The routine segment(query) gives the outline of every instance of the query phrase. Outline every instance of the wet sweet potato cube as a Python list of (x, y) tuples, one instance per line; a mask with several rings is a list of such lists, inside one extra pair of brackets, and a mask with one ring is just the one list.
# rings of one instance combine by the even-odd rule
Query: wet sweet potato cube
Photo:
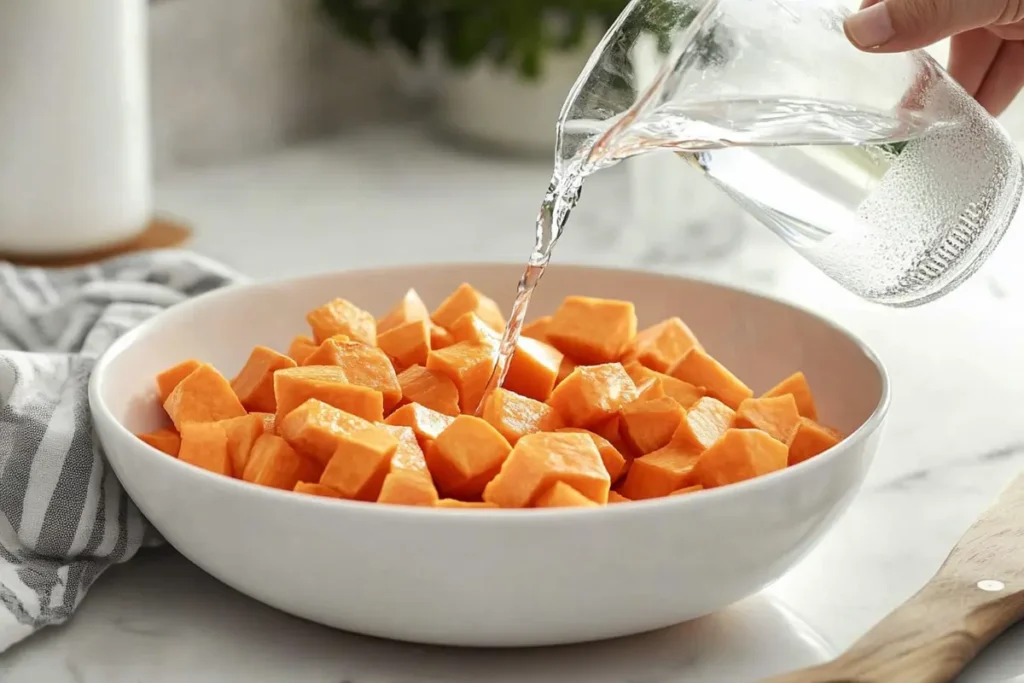
[(635, 401), (622, 407), (620, 413), (620, 433), (633, 452), (643, 455), (653, 452), (667, 445), (684, 417), (685, 411), (677, 402), (670, 398), (665, 397), (657, 399), (644, 401)]
[(687, 410), (672, 437), (670, 443), (680, 449), (697, 454), (701, 453), (719, 439), (732, 425), (735, 415), (734, 411), (718, 400), (710, 397), (704, 397)]
[(438, 501), (438, 494), (427, 466), (424, 454), (419, 445), (416, 434), (410, 427), (389, 425), (384, 428), (398, 440), (398, 447), (391, 460), (389, 471), (385, 477), (377, 499), (377, 503), (420, 506), (431, 506)]
[(561, 481), (556, 481), (554, 485), (550, 487), (536, 499), (533, 506), (538, 508), (561, 507), (595, 507), (599, 505), (586, 497), (571, 486)]
[(370, 388), (381, 393), (384, 412), (389, 412), (401, 399), (401, 389), (393, 366), (387, 355), (382, 349), (357, 342), (330, 339), (322, 343), (314, 353), (305, 361), (304, 366), (333, 366), (341, 368), (348, 383)]
[(634, 306), (631, 302), (580, 296), (571, 296), (566, 298), (553, 316), (547, 328), (547, 342), (577, 362), (587, 364), (602, 364), (618, 361), (637, 332), (637, 321)]
[(392, 329), (412, 322), (429, 320), (429, 311), (415, 289), (410, 288), (389, 312), (376, 322), (376, 327), (378, 336)]
[(299, 482), (294, 485), (293, 492), (329, 498), (342, 498), (341, 494), (333, 489), (318, 483), (306, 482)]
[(562, 432), (554, 433), (543, 432), (524, 436), (514, 447), (497, 474), (483, 491), (483, 500), (505, 508), (530, 507), (543, 493), (557, 482), (567, 484), (591, 501), (602, 505), (607, 502), (610, 485), (610, 479), (594, 441), (587, 434)]
[(691, 484), (699, 484), (706, 489), (736, 483), (782, 469), (787, 466), (788, 452), (787, 446), (758, 429), (730, 429), (701, 455), (693, 469)]
[(703, 490), (703, 486), (698, 484), (696, 485), (689, 486), (676, 490), (669, 494), (670, 496), (687, 495), (685, 494), (695, 493)]
[(644, 401), (649, 401), (666, 397), (664, 386), (664, 382), (658, 377), (651, 377), (639, 383), (634, 381), (637, 387), (637, 402)]
[(376, 344), (376, 322), (373, 316), (345, 299), (337, 298), (312, 311), (307, 314), (307, 321), (312, 331), (314, 340), (317, 344), (321, 344), (330, 337), (341, 334), (346, 336), (355, 341), (372, 346)]
[(697, 387), (703, 387), (707, 394), (721, 401), (734, 410), (745, 400), (753, 396), (752, 390), (748, 387), (720, 363), (700, 348), (693, 348), (682, 357), (670, 371), (671, 376)]
[(842, 439), (841, 434), (834, 430), (823, 426), (807, 418), (801, 418), (797, 426), (791, 435), (790, 441), (788, 445), (788, 454), (787, 465), (794, 465), (816, 456), (838, 444)]
[(181, 441), (180, 436), (175, 430), (163, 428), (147, 433), (142, 433), (135, 435), (141, 440), (154, 448), (174, 457), (178, 456)]
[(224, 429), (227, 436), (228, 451), (232, 464), (233, 472), (240, 476), (244, 470), (250, 457), (252, 448), (257, 439), (266, 431), (266, 424), (262, 413), (253, 413), (248, 415), (221, 421), (220, 423)]
[(431, 409), (417, 403), (410, 403), (396, 410), (385, 420), (385, 424), (393, 426), (404, 426), (412, 429), (423, 451), (427, 451), (428, 443), (437, 439), (443, 431), (451, 425), (455, 418)]
[(399, 325), (379, 334), (377, 341), (380, 350), (386, 354), (395, 369), (404, 369), (414, 365), (425, 365), (430, 349), (430, 333), (429, 320), (418, 320)]
[(621, 487), (621, 494), (632, 500), (642, 500), (665, 496), (692, 483), (692, 474), (700, 453), (687, 448), (678, 446), (671, 443), (663, 448), (636, 459), (632, 463)]
[(455, 343), (468, 342), (477, 344), (498, 345), (502, 336), (491, 327), (473, 311), (468, 311), (455, 320), (448, 329)]
[(264, 427), (263, 431), (267, 433), (276, 433), (276, 419), (274, 414), (268, 413), (255, 412), (249, 414), (252, 415), (257, 416), (262, 420)]
[(257, 346), (252, 351), (246, 363), (236, 377), (231, 381), (231, 385), (242, 404), (248, 411), (257, 412), (274, 413), (276, 409), (273, 375), (277, 370), (296, 367), (297, 363), (290, 357), (263, 346)]
[(365, 425), (360, 423), (357, 429), (349, 428), (340, 436), (338, 448), (330, 459), (318, 482), (339, 491), (345, 498), (371, 502), (377, 500), (399, 446), (399, 439), (382, 425), (376, 424)]
[(430, 351), (427, 362), (427, 369), (443, 374), (450, 378), (458, 389), (460, 410), (465, 413), (474, 413), (479, 405), (485, 391), (496, 361), (497, 353), (496, 347), (465, 342), (459, 342), (443, 349)]
[(578, 366), (578, 364), (567, 356), (564, 356), (560, 364), (555, 384), (556, 386), (565, 380)]
[(618, 492), (613, 490), (609, 492), (608, 500), (607, 505), (631, 502), (630, 500)]
[(654, 371), (635, 361), (624, 364), (625, 369), (639, 389), (641, 385), (654, 380), (660, 382), (664, 395), (670, 397), (683, 407), (688, 408), (701, 398), (706, 395), (704, 389), (665, 374)]
[(795, 399), (790, 393), (775, 397), (746, 399), (742, 402), (736, 412), (732, 426), (741, 429), (760, 429), (781, 442), (788, 444), (800, 421), (800, 417)]
[(587, 430), (576, 428), (563, 428), (556, 431), (562, 432), (579, 433), (583, 433), (589, 436), (597, 447), (606, 470), (608, 472), (611, 483), (614, 484), (622, 475), (626, 468), (626, 459), (622, 453), (607, 439), (593, 432)]
[(302, 365), (307, 358), (318, 348), (318, 344), (310, 337), (304, 335), (300, 335), (293, 338), (287, 351), (287, 355), (293, 359), (298, 365)]
[(520, 337), (509, 366), (503, 386), (516, 393), (540, 401), (546, 401), (555, 387), (564, 357), (562, 353), (553, 347), (541, 341)]
[(163, 371), (156, 376), (156, 382), (160, 398), (161, 404), (165, 403), (171, 393), (181, 381), (201, 365), (200, 361), (193, 359), (189, 359)]
[(431, 322), (430, 329), (430, 335), (431, 349), (435, 350), (445, 348), (455, 343), (455, 341), (450, 332), (435, 323)]
[(433, 441), (426, 454), (427, 464), (440, 494), (445, 497), (471, 500), (480, 498), (485, 486), (495, 477), (511, 450), (510, 444), (497, 430), (484, 420), (470, 415), (461, 415)]
[(617, 363), (578, 367), (554, 389), (547, 401), (560, 415), (568, 426), (588, 428), (616, 414), (620, 408), (636, 399), (636, 387), (621, 365)]
[(490, 393), (484, 401), (481, 417), (491, 425), (513, 446), (525, 435), (542, 431), (554, 431), (562, 426), (560, 417), (552, 407), (546, 404), (499, 387)]
[(622, 438), (621, 415), (617, 412), (616, 414), (590, 427), (589, 430), (603, 439), (609, 442), (617, 451), (628, 459), (636, 458), (641, 454), (633, 450), (631, 446)]
[(370, 421), (380, 421), (383, 417), (383, 397), (380, 391), (350, 382), (343, 368), (336, 366), (305, 366), (280, 370), (274, 374), (275, 393), (277, 404), (276, 419), (279, 429), (282, 422), (289, 413), (309, 399), (316, 399), (334, 407)]
[(491, 328), (500, 333), (504, 331), (505, 323), (505, 318), (497, 304), (491, 299), (483, 295), (467, 283), (462, 283), (431, 315), (432, 321), (442, 327), (449, 330), (456, 321), (463, 315), (470, 312), (474, 313)]
[(627, 360), (635, 360), (644, 366), (660, 373), (665, 373), (673, 366), (692, 348), (703, 348), (695, 336), (680, 318), (672, 317), (640, 331), (629, 344), (625, 352), (624, 364)]
[(270, 434), (262, 434), (253, 445), (249, 459), (242, 476), (245, 481), (264, 486), (285, 490), (293, 490), (296, 484), (309, 478), (315, 478), (320, 468), (292, 448), (283, 438)]
[(439, 508), (465, 509), (482, 508), (497, 508), (498, 506), (493, 504), (480, 501), (463, 501), (449, 498), (440, 500), (433, 506)]
[(815, 421), (819, 418), (814, 399), (805, 375), (801, 372), (796, 372), (762, 395), (762, 398), (771, 398), (786, 395), (792, 395), (796, 403), (800, 416)]
[(372, 455), (390, 448), (389, 455), (397, 448), (397, 440), (375, 424), (315, 399), (310, 399), (288, 414), (278, 425), (278, 433), (299, 452), (325, 466), (343, 446)]
[(202, 364), (179, 382), (164, 403), (164, 408), (180, 434), (183, 425), (189, 422), (211, 422), (245, 415), (246, 411), (232, 389), (230, 383), (218, 371), (208, 364)]
[(546, 342), (547, 330), (552, 318), (551, 316), (546, 316), (536, 319), (523, 325), (520, 332), (521, 337), (531, 338), (539, 341)]
[(234, 476), (231, 460), (228, 453), (227, 436), (222, 424), (218, 422), (188, 422), (183, 425), (181, 433), (181, 441), (178, 456), (179, 460), (221, 475)]
[(459, 392), (453, 380), (445, 374), (431, 370), (419, 365), (414, 365), (402, 371), (397, 377), (402, 393), (402, 404), (416, 403), (446, 415), (455, 416), (460, 413), (459, 404)]

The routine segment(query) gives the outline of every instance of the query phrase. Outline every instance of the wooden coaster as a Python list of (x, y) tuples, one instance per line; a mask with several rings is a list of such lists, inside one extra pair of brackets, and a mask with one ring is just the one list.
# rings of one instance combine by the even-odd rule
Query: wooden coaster
[(18, 265), (50, 267), (64, 267), (88, 264), (114, 257), (151, 249), (167, 248), (180, 246), (191, 237), (192, 229), (186, 225), (166, 217), (155, 217), (143, 232), (128, 241), (101, 249), (88, 252), (55, 256), (8, 254), (0, 253), (0, 259)]

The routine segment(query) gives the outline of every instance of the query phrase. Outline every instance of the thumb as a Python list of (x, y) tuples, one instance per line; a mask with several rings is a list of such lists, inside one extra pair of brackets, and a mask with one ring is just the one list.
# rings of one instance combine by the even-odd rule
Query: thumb
[(881, 52), (896, 52), (921, 48), (958, 33), (999, 23), (1008, 12), (1009, 0), (866, 0), (859, 11), (846, 19), (844, 26), (846, 34), (852, 43), (860, 49)]

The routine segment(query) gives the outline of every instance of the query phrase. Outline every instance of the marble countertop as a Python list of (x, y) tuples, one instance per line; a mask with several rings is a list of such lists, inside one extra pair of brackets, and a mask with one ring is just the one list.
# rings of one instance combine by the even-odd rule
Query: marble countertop
[[(1023, 283), (1011, 256), (1021, 253), (1022, 230), (1016, 225), (994, 261), (958, 292), (921, 309), (891, 310), (860, 303), (786, 249), (771, 234), (714, 202), (699, 209), (714, 227), (719, 257), (691, 260), (676, 258), (630, 218), (627, 187), (620, 168), (593, 178), (553, 261), (627, 265), (710, 277), (753, 288), (824, 311), (863, 336), (885, 360), (892, 374), (893, 406), (882, 448), (860, 496), (822, 543), (784, 578), (757, 596), (706, 619), (662, 632), (608, 643), (524, 652), (457, 651), (389, 643), (336, 632), (280, 614), (224, 587), (169, 549), (150, 550), (101, 577), (69, 624), (44, 631), (0, 657), (0, 678), (6, 683), (110, 683), (191, 681), (410, 683), (448, 681), (662, 683), (695, 680), (740, 682), (822, 659), (842, 649), (926, 581), (961, 534), (1024, 463), (1024, 421), (1013, 418), (1011, 406), (1024, 405)], [(550, 170), (542, 164), (492, 160), (450, 148), (415, 129), (379, 129), (235, 165), (197, 171), (169, 179), (156, 189), (159, 207), (195, 223), (195, 248), (257, 278), (414, 261), (523, 260), (531, 246), (533, 214)], [(1004, 680), (1024, 672), (1024, 628), (1007, 634), (963, 679), (975, 683)]]

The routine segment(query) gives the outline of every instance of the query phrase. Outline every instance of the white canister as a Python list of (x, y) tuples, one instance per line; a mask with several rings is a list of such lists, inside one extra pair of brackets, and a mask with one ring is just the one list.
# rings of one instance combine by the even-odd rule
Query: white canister
[(0, 3), (0, 252), (7, 254), (56, 255), (87, 251), (128, 240), (145, 228), (151, 214), (146, 0), (6, 0)]

